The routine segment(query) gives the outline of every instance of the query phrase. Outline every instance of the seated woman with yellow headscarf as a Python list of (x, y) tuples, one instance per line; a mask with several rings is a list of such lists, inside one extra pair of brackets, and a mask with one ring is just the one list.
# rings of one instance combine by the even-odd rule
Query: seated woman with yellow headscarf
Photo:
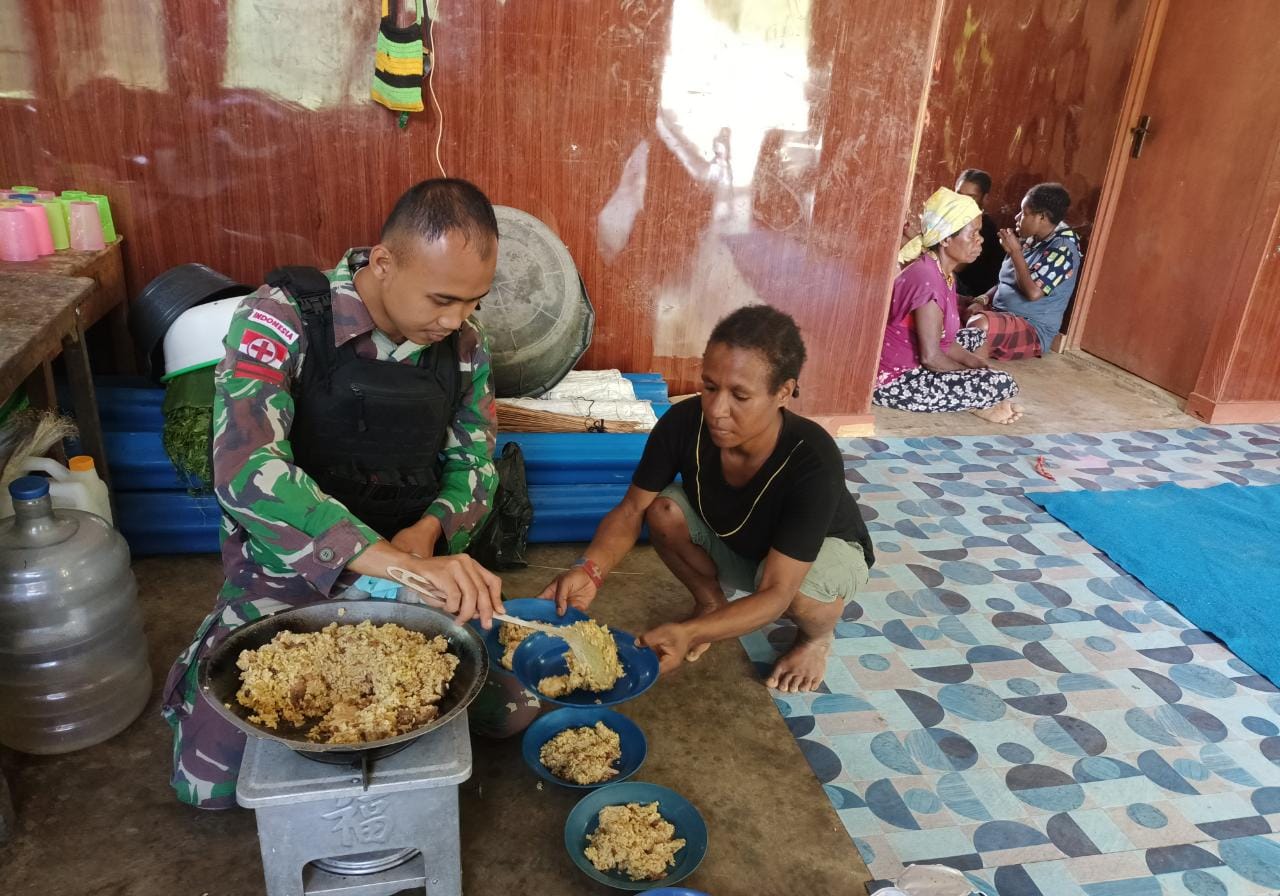
[(898, 262), (907, 265), (895, 279), (873, 400), (876, 405), (905, 411), (936, 412), (969, 411), (990, 422), (1006, 424), (1020, 418), (1023, 409), (1011, 401), (1018, 393), (1018, 385), (1008, 373), (990, 367), (988, 360), (976, 354), (986, 335), (979, 328), (961, 328), (954, 272), (957, 265), (972, 262), (982, 250), (981, 210), (971, 198), (942, 187), (927, 200), (921, 218), (921, 234), (901, 249)]

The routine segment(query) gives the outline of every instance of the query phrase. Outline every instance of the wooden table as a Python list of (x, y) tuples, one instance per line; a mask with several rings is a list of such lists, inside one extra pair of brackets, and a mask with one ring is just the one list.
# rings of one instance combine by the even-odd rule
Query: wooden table
[(32, 273), (13, 273), (0, 271), (0, 401), (6, 399), (25, 382), (30, 400), (35, 407), (57, 408), (50, 362), (61, 353), (66, 363), (72, 403), (85, 452), (93, 457), (99, 476), (110, 485), (100, 420), (84, 337), (82, 309), (98, 288), (91, 278)]
[(123, 237), (101, 250), (93, 251), (64, 250), (29, 262), (0, 261), (0, 272), (12, 273), (57, 275), (63, 277), (85, 277), (93, 280), (93, 287), (84, 298), (80, 307), (81, 327), (86, 330), (105, 319), (116, 373), (133, 374), (138, 372), (127, 322), (127, 296), (122, 257)]

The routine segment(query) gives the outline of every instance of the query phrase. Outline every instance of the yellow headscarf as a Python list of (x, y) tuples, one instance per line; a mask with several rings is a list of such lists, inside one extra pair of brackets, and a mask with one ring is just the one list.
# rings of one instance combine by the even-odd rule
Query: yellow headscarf
[(926, 200), (921, 217), (921, 235), (914, 238), (902, 247), (898, 255), (898, 264), (907, 264), (919, 257), (926, 248), (934, 246), (963, 229), (969, 222), (981, 215), (981, 209), (973, 199), (944, 187), (939, 189)]

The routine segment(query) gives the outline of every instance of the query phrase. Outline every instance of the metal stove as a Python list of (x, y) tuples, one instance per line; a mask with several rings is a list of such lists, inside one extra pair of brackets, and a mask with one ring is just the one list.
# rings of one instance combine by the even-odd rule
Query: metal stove
[(429, 896), (462, 896), (457, 786), (472, 775), (472, 758), (466, 712), (461, 713), (447, 724), (412, 741), (396, 753), (369, 758), (350, 753), (345, 764), (336, 764), (331, 753), (321, 762), (266, 738), (249, 737), (238, 780), (237, 803), (255, 810), (268, 896), (384, 896), (423, 886)]

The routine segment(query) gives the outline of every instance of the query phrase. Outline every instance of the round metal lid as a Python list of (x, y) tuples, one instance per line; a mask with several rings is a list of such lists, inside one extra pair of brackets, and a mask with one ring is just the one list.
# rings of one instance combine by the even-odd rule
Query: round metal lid
[(486, 331), (492, 358), (494, 380), (497, 397), (535, 397), (549, 390), (571, 370), (590, 343), (595, 314), (567, 247), (543, 222), (522, 210), (495, 205), (500, 237), (497, 266), (492, 289), (476, 315)]
[(315, 859), (312, 864), (324, 871), (339, 875), (366, 875), (392, 869), (408, 861), (418, 854), (419, 850), (415, 848), (405, 848), (354, 854), (338, 857)]

